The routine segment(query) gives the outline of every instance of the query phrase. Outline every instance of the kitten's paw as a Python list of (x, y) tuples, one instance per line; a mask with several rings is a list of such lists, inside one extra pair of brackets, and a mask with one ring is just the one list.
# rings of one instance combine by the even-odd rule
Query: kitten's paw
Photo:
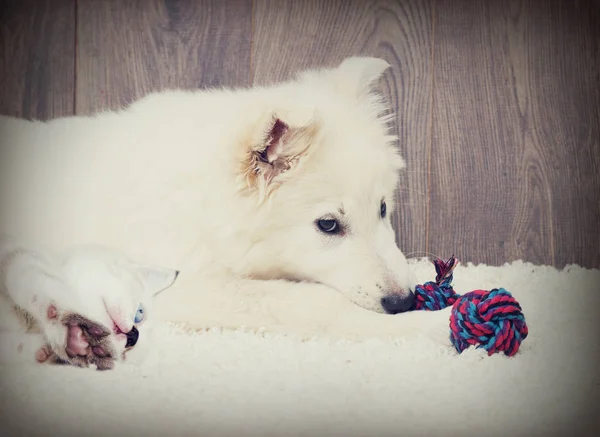
[(49, 345), (45, 345), (39, 348), (35, 355), (36, 360), (40, 363), (43, 363), (47, 361), (52, 359), (55, 355)]
[(116, 356), (116, 352), (109, 338), (110, 330), (104, 326), (89, 319), (79, 314), (67, 312), (63, 314), (53, 305), (49, 305), (48, 310), (48, 322), (44, 328), (44, 332), (48, 344), (37, 351), (36, 358), (39, 362), (45, 362), (61, 364), (69, 364), (79, 367), (88, 367), (93, 364), (97, 366), (98, 370), (113, 369)]

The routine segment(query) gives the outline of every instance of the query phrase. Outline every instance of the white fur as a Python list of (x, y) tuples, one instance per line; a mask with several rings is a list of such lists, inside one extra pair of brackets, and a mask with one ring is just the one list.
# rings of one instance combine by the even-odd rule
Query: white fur
[[(405, 166), (387, 126), (386, 106), (371, 88), (389, 66), (383, 59), (350, 58), (336, 68), (305, 72), (290, 82), (263, 88), (199, 91), (169, 91), (152, 94), (120, 111), (82, 117), (59, 119), (44, 123), (0, 117), (0, 221), (3, 232), (26, 237), (57, 248), (92, 242), (114, 247), (134, 258), (157, 265), (175, 265), (183, 274), (170, 292), (160, 295), (160, 318), (197, 327), (246, 325), (295, 331), (299, 319), (314, 319), (318, 329), (340, 334), (358, 334), (352, 324), (353, 314), (367, 310), (382, 312), (381, 298), (391, 293), (404, 295), (415, 283), (403, 254), (397, 247), (389, 216), (379, 218), (380, 199), (385, 198), (389, 212), (393, 211), (398, 170)], [(247, 165), (248, 158), (263, 146), (271, 124), (276, 118), (288, 124), (293, 140), (276, 151), (286, 157), (289, 170), (271, 177)], [(327, 236), (317, 230), (314, 222), (325, 215), (339, 218), (349, 227), (345, 236)], [(402, 325), (392, 317), (373, 314), (372, 333), (401, 335)]]
[[(335, 341), (322, 337), (306, 341), (276, 333), (257, 334), (252, 332), (215, 330), (190, 334), (160, 324), (154, 329), (160, 353), (145, 360), (142, 366), (121, 366), (120, 371), (91, 374), (53, 367), (9, 366), (0, 367), (0, 418), (4, 435), (33, 437), (105, 435), (109, 436), (298, 437), (399, 437), (539, 437), (596, 436), (600, 427), (600, 343), (598, 339), (598, 320), (600, 271), (571, 266), (561, 270), (517, 261), (500, 267), (461, 265), (455, 271), (454, 287), (460, 293), (479, 288), (506, 287), (522, 305), (530, 332), (516, 356), (509, 358), (499, 353), (488, 357), (485, 350), (471, 348), (458, 355), (448, 340), (445, 347), (418, 336), (405, 340)], [(429, 281), (435, 272), (430, 261), (410, 261), (419, 281)], [(416, 314), (423, 324), (438, 312), (421, 311)], [(372, 319), (359, 317), (353, 323), (367, 329)], [(410, 313), (395, 317), (375, 314), (385, 320), (401, 320)], [(447, 312), (444, 333), (449, 334)]]
[[(58, 253), (11, 238), (1, 237), (0, 243), (0, 331), (3, 346), (0, 362), (17, 360), (34, 361), (35, 353), (46, 344), (60, 359), (69, 360), (66, 350), (68, 335), (67, 327), (59, 321), (65, 314), (77, 314), (107, 327), (111, 332), (107, 338), (115, 352), (115, 360), (120, 361), (151, 345), (148, 340), (152, 323), (153, 297), (174, 283), (178, 271), (135, 263), (123, 255), (108, 248), (92, 245), (74, 247), (63, 253)], [(134, 326), (141, 333), (134, 348), (125, 348), (126, 339), (124, 334), (116, 332), (115, 326), (128, 333)], [(58, 315), (53, 319), (49, 318), (48, 309), (52, 305)], [(134, 320), (139, 307), (143, 312), (143, 319)]]

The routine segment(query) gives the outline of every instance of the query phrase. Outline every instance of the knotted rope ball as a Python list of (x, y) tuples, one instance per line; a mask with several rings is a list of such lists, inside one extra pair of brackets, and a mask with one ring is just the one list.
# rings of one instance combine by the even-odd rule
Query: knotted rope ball
[(528, 328), (520, 305), (508, 291), (502, 288), (488, 290), (476, 290), (465, 294), (461, 296), (454, 291), (451, 285), (454, 269), (459, 261), (453, 256), (446, 261), (437, 258), (434, 262), (437, 274), (435, 282), (428, 282), (415, 288), (415, 300), (411, 310), (420, 310), (433, 311), (440, 310), (452, 305), (450, 320), (450, 339), (459, 354), (470, 346), (484, 349), (490, 354), (501, 352), (510, 357), (517, 353), (521, 343), (528, 336)]

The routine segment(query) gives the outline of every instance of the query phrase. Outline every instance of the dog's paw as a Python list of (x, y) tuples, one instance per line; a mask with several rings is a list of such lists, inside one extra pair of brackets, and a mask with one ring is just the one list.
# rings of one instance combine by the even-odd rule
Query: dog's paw
[(36, 354), (37, 361), (58, 364), (69, 364), (79, 367), (88, 367), (95, 364), (99, 371), (114, 368), (116, 353), (109, 339), (110, 330), (104, 326), (89, 319), (79, 314), (68, 312), (61, 314), (55, 305), (49, 305), (47, 315), (47, 322), (43, 328), (47, 344), (38, 350)]

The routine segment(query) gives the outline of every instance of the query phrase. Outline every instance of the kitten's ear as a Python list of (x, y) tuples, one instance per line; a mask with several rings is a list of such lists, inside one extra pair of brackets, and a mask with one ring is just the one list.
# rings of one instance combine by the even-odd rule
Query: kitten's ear
[(144, 284), (145, 289), (153, 296), (154, 296), (172, 286), (179, 274), (178, 270), (171, 269), (142, 264), (136, 264), (135, 267), (139, 274)]

